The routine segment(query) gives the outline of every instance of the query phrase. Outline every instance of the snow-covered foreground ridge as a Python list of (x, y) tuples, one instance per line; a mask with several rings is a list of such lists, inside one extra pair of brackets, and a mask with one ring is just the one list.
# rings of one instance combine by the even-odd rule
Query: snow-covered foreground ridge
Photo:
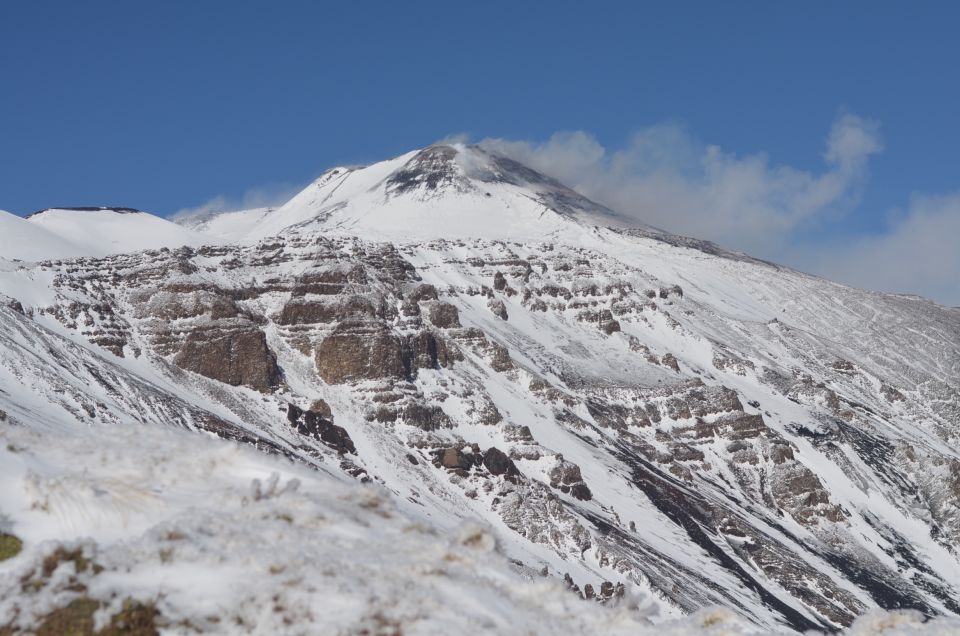
[[(774, 633), (810, 630), (951, 630), (960, 611), (960, 312), (918, 298), (862, 292), (636, 224), (507, 158), (474, 147), (436, 146), (368, 167), (331, 170), (284, 206), (159, 225), (142, 213), (113, 210), (55, 210), (5, 224), (38, 243), (37, 253), (0, 233), (0, 426), (7, 442), (3, 458), (0, 543), (19, 555), (1, 562), (0, 630), (48, 626), (68, 615), (107, 627), (139, 621), (173, 631), (285, 633), (437, 633), (454, 624), (494, 633), (671, 633)], [(91, 249), (50, 261), (62, 240)], [(136, 251), (150, 234), (153, 251)]]
[[(644, 618), (644, 599), (627, 597), (615, 607), (606, 608), (568, 594), (558, 582), (546, 577), (527, 579), (511, 568), (490, 528), (468, 521), (445, 531), (401, 510), (390, 493), (379, 486), (357, 484), (233, 445), (155, 427), (132, 425), (118, 428), (63, 431), (52, 445), (47, 433), (15, 427), (2, 431), (2, 500), (5, 509), (17, 511), (17, 526), (34, 538), (32, 549), (4, 563), (0, 583), (0, 613), (11, 630), (49, 629), (59, 607), (79, 608), (88, 600), (93, 628), (108, 628), (113, 617), (140, 607), (140, 621), (127, 627), (130, 633), (147, 626), (171, 633), (249, 633), (386, 634), (448, 633), (451, 625), (468, 626), (471, 633), (685, 635), (766, 633), (719, 607), (653, 625)], [(859, 620), (851, 634), (953, 634), (960, 624), (956, 619), (925, 622), (918, 613), (874, 613)]]

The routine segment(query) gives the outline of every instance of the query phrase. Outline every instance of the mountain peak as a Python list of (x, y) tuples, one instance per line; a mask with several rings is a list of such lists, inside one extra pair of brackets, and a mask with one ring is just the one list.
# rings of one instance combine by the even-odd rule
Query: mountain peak
[[(535, 239), (560, 233), (580, 233), (592, 227), (628, 228), (656, 232), (654, 228), (619, 214), (587, 198), (561, 183), (507, 156), (476, 144), (438, 143), (368, 167), (331, 169), (284, 205), (259, 217), (251, 228), (244, 227), (245, 239), (256, 240), (290, 231), (331, 230), (357, 232), (383, 240), (404, 241), (443, 238)], [(234, 213), (238, 226), (248, 222), (250, 214)], [(218, 223), (232, 236), (230, 216)]]
[(392, 173), (386, 181), (386, 191), (390, 193), (403, 194), (419, 190), (434, 191), (451, 187), (463, 193), (471, 189), (469, 181), (457, 161), (460, 150), (453, 145), (437, 144), (419, 151), (399, 169)]

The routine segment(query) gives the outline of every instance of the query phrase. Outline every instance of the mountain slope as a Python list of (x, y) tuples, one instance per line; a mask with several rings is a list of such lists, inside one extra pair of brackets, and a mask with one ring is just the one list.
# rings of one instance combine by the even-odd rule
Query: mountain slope
[[(530, 169), (476, 147), (436, 146), (366, 168), (331, 170), (284, 206), (271, 210), (219, 215), (197, 227), (232, 239), (224, 244), (44, 263), (0, 271), (0, 291), (14, 298), (3, 320), (13, 326), (0, 351), (7, 368), (0, 406), (25, 423), (52, 407), (60, 420), (93, 427), (170, 424), (246, 443), (333, 475), (378, 483), (393, 493), (397, 508), (450, 534), (466, 519), (488, 524), (519, 573), (564, 580), (571, 592), (615, 606), (621, 598), (652, 598), (664, 617), (719, 604), (762, 630), (834, 630), (877, 608), (912, 608), (927, 616), (960, 614), (960, 454), (960, 312), (917, 298), (859, 291), (648, 227), (628, 227), (623, 219)], [(56, 366), (30, 357), (32, 350), (55, 351)]]
[(192, 231), (165, 219), (141, 211), (124, 208), (53, 208), (38, 211), (23, 219), (4, 212), (0, 217), (0, 258), (34, 261), (85, 256), (96, 256), (153, 249), (187, 246), (198, 246), (215, 241), (211, 237)]
[(58, 235), (51, 232), (46, 229), (0, 209), (0, 258), (32, 261), (59, 258), (68, 258), (85, 255), (87, 250)]

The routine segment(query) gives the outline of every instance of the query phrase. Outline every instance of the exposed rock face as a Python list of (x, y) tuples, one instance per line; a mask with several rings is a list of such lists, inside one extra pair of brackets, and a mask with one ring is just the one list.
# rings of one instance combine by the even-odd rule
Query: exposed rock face
[(508, 315), (506, 307), (503, 301), (499, 299), (491, 299), (488, 303), (488, 307), (493, 314), (502, 320), (508, 320)]
[(214, 334), (202, 331), (191, 333), (180, 351), (173, 360), (179, 367), (234, 386), (244, 385), (264, 392), (277, 385), (280, 375), (274, 354), (267, 345), (264, 333), (258, 329), (249, 330), (227, 331)]
[(341, 454), (349, 453), (356, 454), (356, 449), (352, 440), (345, 429), (336, 425), (313, 410), (305, 411), (293, 405), (288, 405), (287, 416), (288, 421), (303, 435), (310, 436), (321, 441), (328, 446)]
[(277, 323), (281, 325), (305, 325), (321, 323), (327, 324), (348, 318), (360, 319), (367, 318), (372, 319), (382, 313), (382, 309), (374, 304), (369, 298), (358, 295), (349, 295), (344, 297), (335, 297), (308, 301), (302, 298), (292, 298), (284, 307), (277, 319)]
[(593, 497), (589, 488), (583, 481), (579, 466), (571, 462), (564, 460), (562, 456), (558, 456), (556, 464), (549, 474), (551, 486), (565, 493), (569, 493), (576, 498), (582, 500), (589, 500)]
[(429, 331), (423, 331), (410, 336), (407, 340), (407, 345), (403, 350), (404, 365), (408, 372), (418, 369), (432, 369), (451, 366), (456, 360), (463, 359), (458, 350), (441, 337)]
[(613, 316), (610, 310), (602, 310), (598, 319), (600, 330), (604, 332), (605, 334), (610, 335), (621, 330), (621, 325)]
[(504, 453), (496, 447), (492, 447), (483, 454), (483, 463), (492, 475), (505, 475), (509, 478), (519, 475), (519, 471), (513, 461)]
[(427, 316), (431, 323), (436, 327), (444, 329), (455, 328), (460, 328), (459, 312), (455, 306), (449, 303), (437, 301), (429, 304), (427, 308)]
[(316, 399), (312, 401), (308, 410), (331, 422), (334, 421), (332, 410), (329, 404), (324, 399)]
[(408, 372), (404, 364), (402, 341), (381, 324), (368, 322), (349, 321), (340, 324), (317, 348), (315, 359), (318, 372), (321, 378), (329, 384), (334, 384), (384, 378), (405, 378)]

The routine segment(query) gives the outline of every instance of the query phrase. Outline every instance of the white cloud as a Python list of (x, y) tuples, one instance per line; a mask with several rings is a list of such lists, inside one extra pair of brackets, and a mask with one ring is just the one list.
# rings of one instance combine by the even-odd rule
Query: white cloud
[(636, 133), (625, 148), (610, 152), (586, 132), (557, 133), (543, 144), (492, 139), (481, 142), (561, 181), (593, 199), (620, 212), (673, 232), (712, 240), (763, 257), (776, 257), (796, 232), (835, 218), (855, 204), (867, 173), (868, 157), (882, 150), (877, 123), (849, 114), (839, 117), (827, 137), (823, 171), (816, 173), (771, 164), (766, 154), (738, 156), (715, 146), (702, 144), (677, 125), (654, 126)]
[[(681, 126), (671, 124), (655, 126), (637, 132), (623, 148), (611, 150), (583, 131), (557, 133), (544, 143), (489, 139), (481, 142), (567, 184), (583, 194), (626, 215), (679, 234), (712, 240), (726, 247), (808, 270), (838, 281), (870, 289), (923, 295), (947, 304), (960, 305), (960, 194), (941, 197), (915, 196), (906, 214), (892, 219), (880, 234), (858, 236), (838, 245), (825, 239), (842, 227), (843, 216), (858, 205), (860, 193), (868, 178), (869, 158), (883, 150), (878, 123), (849, 113), (837, 117), (826, 137), (821, 170), (811, 171), (773, 163), (765, 153), (738, 155), (698, 141)], [(820, 237), (819, 242), (810, 242), (809, 236)]]
[(200, 219), (222, 212), (241, 210), (265, 207), (274, 207), (284, 204), (304, 188), (305, 184), (296, 185), (292, 184), (273, 184), (248, 190), (238, 197), (218, 195), (199, 205), (179, 209), (170, 216), (171, 220)]
[(855, 286), (901, 293), (912, 293), (928, 297), (949, 305), (960, 307), (960, 193), (944, 196), (915, 196), (906, 214), (893, 220), (882, 234), (861, 237), (847, 244), (812, 247), (798, 249), (792, 258), (809, 270)]

